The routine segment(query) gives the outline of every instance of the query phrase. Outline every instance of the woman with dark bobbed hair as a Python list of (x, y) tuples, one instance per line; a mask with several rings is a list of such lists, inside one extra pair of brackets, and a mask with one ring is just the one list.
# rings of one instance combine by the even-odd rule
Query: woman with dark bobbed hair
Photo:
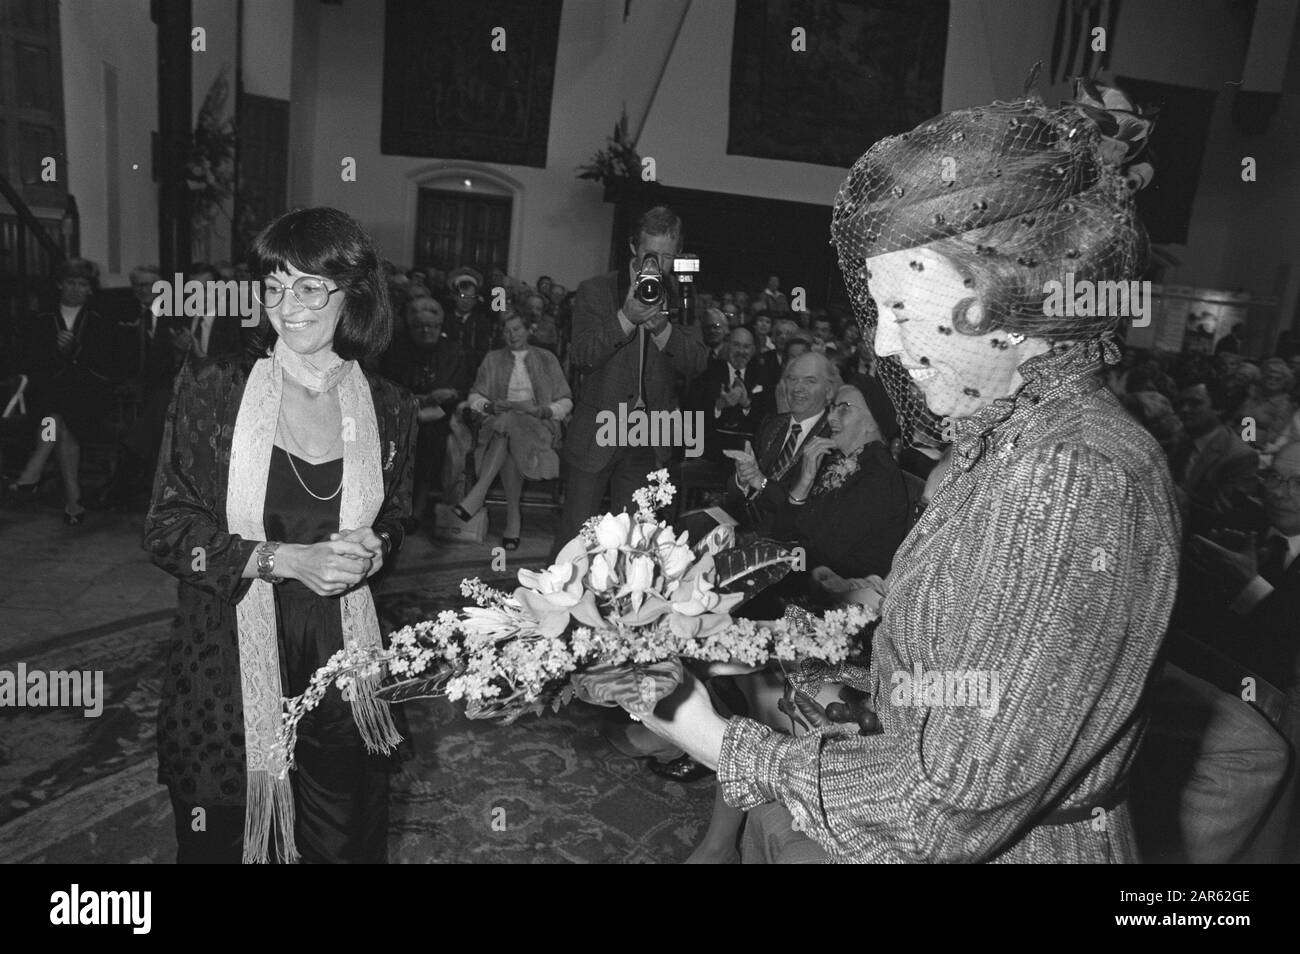
[[(237, 360), (215, 358), (182, 370), (169, 414), (143, 543), (156, 564), (180, 580), (179, 601), (158, 720), (159, 776), (171, 793), (181, 862), (267, 862), (273, 844), (280, 861), (385, 862), (389, 755), (400, 738), (386, 704), (375, 698), (373, 683), (360, 681), (346, 701), (335, 687), (301, 725), (293, 772), (274, 743), (284, 697), (300, 694), (317, 668), (343, 647), (377, 647), (382, 639), (368, 581), (403, 542), (403, 518), (409, 517), (416, 407), (408, 392), (363, 371), (358, 362), (379, 355), (391, 337), (392, 318), (380, 259), (371, 238), (350, 217), (330, 208), (290, 211), (267, 226), (254, 242), (250, 261), (274, 334), (267, 352), (245, 374)], [(192, 824), (201, 807), (206, 825)]]
[(856, 163), (837, 197), (831, 226), (843, 273), (909, 437), (920, 430), (953, 438), (952, 463), (929, 505), (893, 558), (871, 644), (870, 669), (805, 667), (798, 682), (810, 694), (829, 678), (864, 689), (881, 727), (872, 733), (856, 724), (815, 730), (795, 738), (747, 719), (718, 717), (699, 683), (689, 681), (645, 723), (716, 771), (727, 803), (751, 811), (743, 844), (746, 859), (923, 862), (1125, 862), (1137, 860), (1124, 778), (1141, 736), (1144, 688), (1162, 642), (1175, 595), (1180, 530), (1169, 471), (1160, 448), (1102, 385), (1100, 370), (1117, 355), (1112, 336), (1123, 315), (1082, 307), (1059, 308), (1060, 283), (1081, 295), (1090, 282), (1137, 279), (1145, 245), (1130, 186), (1143, 177), (1133, 163), (1147, 126), (1117, 91), (1083, 84), (1076, 101), (1051, 110), (1035, 99), (950, 112), (876, 144)]

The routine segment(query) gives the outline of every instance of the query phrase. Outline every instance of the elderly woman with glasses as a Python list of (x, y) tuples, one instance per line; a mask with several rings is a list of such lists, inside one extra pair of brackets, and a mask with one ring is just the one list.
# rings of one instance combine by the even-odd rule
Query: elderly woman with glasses
[[(171, 792), (181, 862), (266, 862), (274, 845), (280, 861), (385, 862), (389, 757), (400, 736), (372, 681), (360, 679), (346, 701), (334, 687), (301, 724), (294, 772), (275, 742), (284, 697), (301, 694), (314, 672), (342, 648), (378, 648), (382, 638), (368, 582), (400, 546), (409, 510), (417, 408), (407, 391), (362, 371), (358, 361), (378, 355), (389, 341), (392, 323), (386, 284), (373, 241), (350, 217), (330, 208), (290, 211), (267, 226), (252, 245), (253, 272), (265, 277), (258, 294), (275, 332), (274, 346), (246, 372), (236, 360), (210, 358), (182, 370), (166, 427), (143, 544), (157, 565), (181, 581), (158, 722), (159, 776)], [(207, 823), (197, 832), (190, 822), (201, 807)]]
[(1083, 83), (1077, 101), (1051, 110), (1035, 99), (950, 112), (876, 144), (856, 163), (837, 197), (831, 231), (859, 318), (866, 324), (909, 435), (918, 427), (954, 442), (951, 468), (893, 560), (871, 645), (870, 672), (810, 668), (801, 684), (813, 694), (832, 676), (863, 689), (879, 721), (817, 729), (795, 738), (745, 718), (721, 719), (698, 681), (688, 680), (644, 722), (716, 772), (727, 803), (750, 811), (743, 854), (757, 860), (781, 860), (796, 847), (821, 860), (915, 862), (1127, 862), (1137, 860), (1125, 776), (1142, 735), (1147, 679), (1161, 647), (1175, 595), (1180, 526), (1162, 450), (1102, 385), (1100, 370), (1118, 355), (1111, 337), (1122, 315), (1068, 312), (1050, 297), (1064, 282), (1127, 281), (1139, 275), (1145, 246), (1130, 186), (1145, 125), (1119, 93)]

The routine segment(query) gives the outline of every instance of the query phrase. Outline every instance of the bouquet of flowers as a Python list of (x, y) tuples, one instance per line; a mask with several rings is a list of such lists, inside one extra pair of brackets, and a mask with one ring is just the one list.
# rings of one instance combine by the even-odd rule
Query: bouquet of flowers
[(805, 614), (765, 623), (731, 616), (740, 603), (790, 572), (799, 557), (772, 542), (737, 548), (731, 527), (718, 527), (694, 547), (655, 514), (671, 501), (675, 492), (664, 470), (649, 474), (650, 485), (636, 492), (637, 512), (594, 516), (558, 554), (556, 563), (543, 571), (518, 570), (519, 587), (510, 595), (473, 579), (462, 582), (462, 593), (478, 604), (400, 629), (384, 650), (342, 650), (314, 675), (305, 694), (287, 701), (278, 743), (291, 761), (297, 724), (334, 683), (346, 693), (357, 676), (383, 676), (379, 696), (391, 702), (436, 696), (465, 702), (469, 718), (500, 718), (508, 724), (524, 714), (556, 710), (573, 699), (647, 713), (683, 681), (682, 659), (762, 665), (770, 660), (841, 662), (860, 649), (857, 638), (876, 617), (860, 605), (832, 610), (820, 618)]

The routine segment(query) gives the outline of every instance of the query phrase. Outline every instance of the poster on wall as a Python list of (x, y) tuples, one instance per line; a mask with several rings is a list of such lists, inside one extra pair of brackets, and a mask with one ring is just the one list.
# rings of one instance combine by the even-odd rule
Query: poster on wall
[(848, 167), (876, 140), (908, 130), (941, 111), (949, 0), (737, 0), (730, 97), (729, 154)]
[(386, 7), (381, 143), (382, 154), (465, 159), (545, 168), (562, 0), (480, 0), (473, 4), (428, 3), (424, 0), (388, 0)]

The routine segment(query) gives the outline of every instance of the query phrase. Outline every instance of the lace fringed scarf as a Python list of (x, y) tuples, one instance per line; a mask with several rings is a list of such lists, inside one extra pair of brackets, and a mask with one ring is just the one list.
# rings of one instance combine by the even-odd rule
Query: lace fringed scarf
[[(310, 365), (280, 339), (270, 360), (257, 361), (248, 377), (233, 436), (226, 507), (229, 531), (247, 539), (266, 540), (263, 518), (269, 468), (286, 374), (310, 390), (325, 393), (337, 385), (344, 431), (343, 485), (340, 506), (340, 529), (371, 527), (383, 501), (380, 442), (370, 387), (357, 363), (340, 359), (323, 372)], [(274, 826), (279, 861), (286, 864), (299, 859), (295, 843), (293, 796), (288, 774), (293, 753), (275, 745), (283, 708), (273, 586), (257, 578), (237, 606), (237, 618), (247, 766), (247, 790), (243, 862), (267, 863), (271, 831)], [(368, 752), (388, 752), (401, 740), (386, 704), (375, 697), (376, 680), (357, 680), (350, 698), (353, 715)], [(370, 588), (364, 584), (341, 597), (342, 628), (346, 648), (379, 648), (382, 640)]]

